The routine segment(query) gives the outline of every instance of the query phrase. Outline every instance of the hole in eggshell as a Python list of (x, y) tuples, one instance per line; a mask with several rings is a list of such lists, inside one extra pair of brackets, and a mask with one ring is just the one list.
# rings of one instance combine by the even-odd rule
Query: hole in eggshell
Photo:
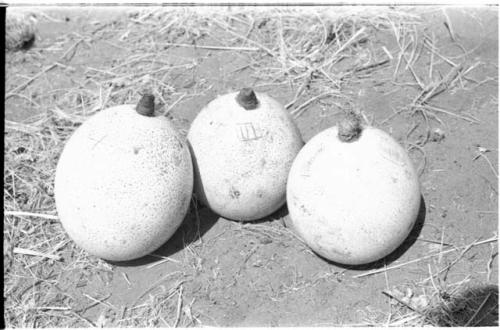
[(229, 196), (233, 199), (238, 199), (241, 193), (236, 188), (232, 187), (231, 188), (229, 194)]

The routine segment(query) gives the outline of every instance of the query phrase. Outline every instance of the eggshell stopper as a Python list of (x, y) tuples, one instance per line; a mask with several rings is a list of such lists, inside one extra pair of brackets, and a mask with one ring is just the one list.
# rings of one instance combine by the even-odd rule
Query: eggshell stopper
[(237, 95), (236, 100), (238, 104), (242, 107), (247, 110), (253, 110), (257, 108), (259, 104), (259, 103), (254, 91), (250, 88), (243, 88)]

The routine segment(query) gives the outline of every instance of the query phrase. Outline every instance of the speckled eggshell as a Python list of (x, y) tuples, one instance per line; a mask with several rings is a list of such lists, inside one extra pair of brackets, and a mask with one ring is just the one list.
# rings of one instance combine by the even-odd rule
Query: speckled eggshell
[(262, 218), (271, 214), (282, 206), (286, 200), (286, 181), (293, 160), (303, 145), (300, 133), (294, 122), (281, 104), (264, 93), (255, 93), (259, 102), (258, 109), (246, 110), (236, 102), (237, 93), (230, 93), (218, 97), (207, 105), (194, 120), (188, 134), (188, 138), (193, 159), (195, 176), (195, 195), (215, 212), (225, 218), (241, 221), (250, 221)]
[(62, 225), (72, 239), (81, 247), (94, 255), (107, 260), (116, 261), (132, 260), (146, 255), (157, 249), (171, 237), (183, 221), (188, 209), (193, 187), (193, 170), (188, 145), (165, 117), (147, 117), (136, 113), (134, 105), (123, 105), (104, 110), (91, 117), (78, 128), (67, 142), (57, 165), (55, 180), (55, 192), (56, 206)]
[(289, 174), (287, 190), (287, 203), (293, 228), (316, 253), (332, 261), (344, 264), (356, 265), (369, 263), (385, 257), (397, 248), (405, 239), (413, 227), (418, 215), (421, 197), (418, 176), (406, 151), (387, 133), (372, 127), (365, 127), (358, 140), (346, 143), (338, 140), (336, 126), (320, 132), (308, 142), (295, 159)]

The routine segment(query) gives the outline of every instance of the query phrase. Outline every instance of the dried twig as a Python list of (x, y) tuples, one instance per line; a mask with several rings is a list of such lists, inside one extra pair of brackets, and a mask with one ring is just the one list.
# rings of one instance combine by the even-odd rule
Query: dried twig
[(451, 21), (447, 13), (445, 8), (443, 8), (442, 10), (444, 17), (445, 15), (445, 20), (444, 24), (448, 31), (450, 35), (451, 40), (456, 43), (456, 39), (454, 31), (452, 26)]
[(477, 244), (478, 238), (477, 240), (467, 246), (462, 250), (457, 258), (455, 258), (455, 260), (442, 269), (437, 273), (434, 275), (438, 275), (444, 272), (445, 272), (444, 279), (445, 280), (446, 280), (448, 272), (458, 261), (462, 259), (465, 254), (466, 253), (473, 247), (476, 242)]
[(28, 255), (41, 257), (48, 258), (54, 260), (60, 261), (62, 259), (60, 256), (56, 255), (48, 254), (32, 250), (23, 248), (16, 247), (13, 249), (13, 253)]
[[(432, 50), (430, 53), (430, 57), (429, 74), (429, 81), (432, 81), (433, 75), (434, 57), (434, 53)], [(432, 35), (432, 44), (434, 44), (435, 36), (433, 32)], [(424, 44), (425, 46), (425, 42), (424, 40)]]
[(463, 65), (460, 64), (450, 70), (446, 76), (442, 78), (439, 82), (432, 83), (426, 86), (421, 93), (416, 97), (412, 103), (412, 107), (425, 104), (431, 99), (436, 96), (448, 89), (451, 84), (457, 77), (463, 69)]
[(148, 269), (155, 267), (166, 262), (174, 262), (179, 263), (179, 261), (171, 258), (160, 256), (151, 254), (149, 255), (159, 257), (162, 259), (158, 261), (151, 264), (146, 267)]
[(56, 62), (46, 67), (40, 72), (29, 79), (20, 85), (12, 89), (6, 94), (5, 99), (6, 100), (13, 96), (17, 93), (22, 90), (28, 86), (41, 76), (47, 72), (60, 65), (60, 64)]
[(300, 117), (305, 111), (306, 107), (317, 100), (330, 95), (335, 95), (339, 93), (331, 91), (330, 92), (326, 92), (313, 97), (307, 101), (302, 104), (292, 111), (289, 113), (291, 114), (296, 118)]
[(391, 293), (385, 290), (381, 292), (390, 298), (395, 300), (399, 303), (405, 306), (411, 310), (423, 316), (426, 316), (420, 310), (414, 307), (400, 299)]
[(390, 61), (390, 59), (389, 58), (384, 60), (370, 64), (360, 67), (356, 68), (352, 71), (357, 72), (358, 72), (372, 69), (377, 67), (382, 66), (389, 63)]
[(111, 308), (115, 310), (118, 310), (117, 307), (116, 307), (109, 303), (105, 301), (111, 297), (111, 294), (109, 294), (105, 297), (101, 299), (97, 299), (85, 293), (83, 293), (83, 297), (84, 296), (95, 303), (96, 304), (100, 304), (107, 307)]
[(426, 242), (440, 245), (445, 246), (452, 246), (452, 244), (446, 243), (445, 243), (441, 241), (430, 240), (422, 238), (417, 238), (417, 240), (418, 240)]
[(177, 308), (176, 319), (174, 324), (174, 328), (178, 327), (179, 322), (180, 322), (182, 307), (182, 299), (183, 287), (181, 284), (179, 291), (177, 306)]
[[(68, 240), (65, 240), (61, 241), (52, 248), (47, 254), (52, 255), (60, 249), (70, 241)], [(38, 260), (37, 260), (30, 264), (26, 266), (28, 268), (34, 266), (48, 257), (45, 256)]]
[(495, 169), (495, 168), (489, 159), (485, 154), (487, 152), (491, 150), (481, 147), (479, 147), (478, 150), (477, 154), (473, 159), (473, 161), (480, 157), (484, 158), (486, 160), (494, 174), (498, 179), (498, 174)]
[(92, 322), (86, 318), (85, 318), (77, 313), (71, 310), (70, 309), (71, 314), (82, 320), (86, 323), (90, 325), (91, 327), (96, 328), (96, 325)]
[(214, 21), (215, 23), (223, 28), (228, 32), (236, 37), (246, 41), (247, 42), (252, 44), (263, 50), (273, 57), (277, 55), (271, 50), (260, 43), (246, 37), (238, 33), (233, 31), (228, 27), (224, 27), (219, 21), (215, 20)]
[(285, 106), (286, 109), (290, 108), (291, 106), (295, 104), (295, 103), (298, 99), (307, 86), (310, 84), (312, 77), (311, 79), (311, 75), (307, 75), (300, 87), (299, 88), (296, 92), (293, 100), (287, 104)]
[(489, 292), (487, 296), (485, 298), (481, 304), (472, 316), (464, 326), (465, 327), (466, 327), (470, 326), (472, 322), (483, 308), (490, 297), (491, 296), (491, 292)]
[(462, 119), (468, 121), (472, 123), (479, 123), (479, 120), (471, 116), (469, 117), (455, 113), (451, 111), (447, 110), (434, 106), (432, 106), (427, 104), (423, 106), (417, 106), (417, 108), (422, 108), (428, 110), (447, 114), (448, 115)]
[(67, 311), (72, 309), (71, 307), (67, 306), (37, 306), (39, 307), (35, 307), (32, 309), (41, 310), (50, 310), (63, 311)]
[(247, 51), (252, 52), (257, 51), (260, 49), (256, 47), (234, 47), (228, 46), (206, 45), (193, 44), (173, 43), (161, 43), (157, 45), (164, 46), (184, 47), (191, 48), (197, 48), (202, 49), (217, 50), (238, 51)]
[(187, 93), (184, 93), (175, 101), (164, 111), (162, 115), (165, 116), (180, 102), (187, 96)]
[[(449, 253), (465, 248), (471, 244), (467, 245), (453, 248), (437, 253), (429, 255), (419, 258), (406, 262), (400, 264), (385, 268), (374, 270), (364, 273), (353, 276), (353, 278), (359, 278), (380, 273), (382, 272), (400, 268), (404, 266), (422, 261), (431, 258)], [(490, 243), (499, 241), (496, 235), (495, 236), (485, 240), (473, 243), (472, 247), (478, 246), (484, 244)]]
[[(60, 58), (60, 60), (64, 60), (69, 61), (75, 55), (76, 51), (76, 47), (81, 43), (85, 41), (83, 38), (82, 38), (77, 41), (71, 46), (67, 49), (67, 50)], [(73, 50), (75, 50), (75, 52), (67, 59), (66, 60), (66, 56)]]
[(8, 216), (25, 217), (34, 217), (51, 220), (59, 220), (59, 217), (54, 215), (41, 214), (28, 212), (18, 211), (6, 211), (5, 210), (4, 215)]
[(132, 284), (129, 279), (126, 273), (122, 272), (122, 275), (125, 280), (129, 286), (132, 286)]
[(336, 50), (334, 54), (332, 54), (329, 60), (324, 63), (320, 65), (320, 68), (324, 68), (334, 63), (334, 61), (338, 60), (337, 56), (357, 39), (358, 39), (361, 34), (365, 32), (366, 28), (367, 27), (363, 27), (360, 29), (353, 35), (340, 47)]
[(409, 145), (408, 151), (415, 149), (419, 150), (422, 153), (423, 157), (423, 164), (419, 167), (418, 174), (420, 176), (422, 175), (425, 170), (427, 163), (427, 155), (424, 149), (420, 146), (416, 144), (410, 143), (408, 143)]
[[(180, 271), (176, 271), (171, 273), (170, 273), (163, 276), (149, 287), (141, 294), (139, 295), (131, 306), (135, 306), (140, 299), (145, 295), (152, 290), (157, 287), (157, 285), (164, 281), (169, 277), (173, 275), (181, 274), (181, 272)], [(176, 287), (177, 287), (183, 283), (185, 281), (181, 281), (177, 283)]]
[[(492, 271), (492, 267), (494, 260), (498, 255), (498, 252), (495, 252), (495, 253), (491, 253), (490, 258), (487, 264), (487, 281), (490, 281)], [(493, 248), (492, 251), (493, 252)]]
[(444, 61), (453, 67), (455, 67), (459, 64), (457, 64), (448, 58), (447, 58), (438, 52), (433, 44), (428, 44), (430, 43), (426, 38), (424, 41), (424, 45), (429, 51), (435, 55), (436, 55)]

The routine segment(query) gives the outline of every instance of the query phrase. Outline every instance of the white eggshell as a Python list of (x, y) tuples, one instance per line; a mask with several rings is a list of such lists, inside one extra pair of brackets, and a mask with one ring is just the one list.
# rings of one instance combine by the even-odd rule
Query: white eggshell
[(187, 144), (168, 120), (163, 117), (148, 117), (137, 114), (134, 105), (123, 105), (104, 110), (91, 117), (78, 128), (67, 142), (57, 165), (55, 181), (55, 196), (58, 213), (63, 226), (69, 235), (78, 245), (92, 254), (101, 258), (114, 261), (131, 260), (149, 254), (166, 242), (175, 232), (183, 220), (188, 210), (193, 187), (193, 174), (191, 158)]
[(304, 144), (298, 129), (284, 107), (274, 99), (263, 93), (255, 93), (259, 102), (259, 108), (247, 111), (236, 102), (237, 93), (231, 93), (219, 97), (212, 101), (200, 112), (191, 125), (188, 135), (195, 171), (195, 194), (201, 201), (219, 215), (233, 220), (248, 221), (259, 219), (271, 214), (282, 206), (286, 200), (286, 184), (288, 173), (294, 158)]
[(337, 138), (337, 127), (332, 127), (318, 134), (307, 143), (295, 159), (289, 174), (287, 190), (287, 203), (293, 227), (309, 246), (318, 254), (328, 259), (339, 263), (355, 265), (368, 263), (387, 256), (403, 242), (413, 227), (418, 215), (421, 197), (418, 176), (406, 151), (387, 133), (372, 127), (365, 127), (357, 141), (343, 142)]

